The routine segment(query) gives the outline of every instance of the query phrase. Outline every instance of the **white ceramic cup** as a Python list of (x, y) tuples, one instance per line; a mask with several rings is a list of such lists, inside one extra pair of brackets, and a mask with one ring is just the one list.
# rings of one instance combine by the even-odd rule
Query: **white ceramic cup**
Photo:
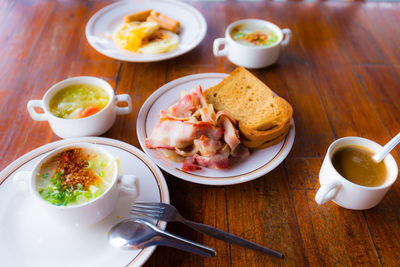
[[(271, 65), (276, 62), (279, 56), (281, 46), (285, 46), (289, 43), (291, 36), (291, 30), (286, 28), (281, 30), (278, 26), (267, 21), (256, 19), (243, 19), (245, 20), (240, 20), (233, 23), (228, 26), (225, 32), (225, 38), (218, 38), (214, 40), (213, 47), (213, 52), (216, 57), (220, 57), (227, 56), (228, 58), (233, 64), (247, 68), (262, 68)], [(251, 46), (242, 44), (232, 39), (231, 34), (231, 30), (240, 24), (249, 25), (259, 28), (267, 28), (277, 34), (278, 38), (277, 42), (269, 46)], [(220, 49), (222, 45), (224, 49)]]
[(318, 204), (323, 204), (331, 200), (340, 206), (348, 209), (359, 210), (368, 209), (377, 205), (383, 198), (391, 186), (395, 181), (398, 175), (398, 167), (392, 155), (390, 154), (384, 158), (384, 162), (386, 166), (387, 174), (386, 180), (382, 185), (374, 187), (369, 187), (356, 184), (349, 181), (339, 174), (334, 167), (331, 160), (334, 153), (341, 147), (351, 145), (356, 145), (364, 147), (374, 152), (375, 153), (380, 150), (382, 146), (370, 140), (359, 137), (344, 137), (333, 142), (328, 149), (319, 173), (319, 179), (321, 186), (316, 195), (315, 199)]
[[(132, 198), (137, 197), (138, 193), (138, 180), (136, 176), (132, 175), (119, 175), (119, 167), (116, 159), (106, 150), (94, 144), (86, 143), (76, 143), (61, 147), (52, 151), (37, 163), (34, 167), (32, 171), (25, 171), (17, 172), (13, 178), (13, 183), (20, 186), (23, 189), (29, 189), (29, 192), (40, 208), (44, 210), (46, 214), (57, 222), (65, 226), (84, 226), (93, 224), (98, 222), (105, 218), (112, 212), (116, 205), (121, 193)], [(114, 169), (112, 179), (112, 183), (104, 193), (98, 197), (88, 202), (82, 204), (69, 206), (56, 206), (45, 200), (41, 197), (36, 188), (36, 176), (43, 163), (55, 155), (71, 148), (78, 148), (89, 149), (105, 156), (114, 163)]]
[[(54, 133), (62, 138), (66, 138), (86, 136), (97, 136), (102, 134), (111, 128), (115, 121), (116, 115), (129, 114), (132, 109), (130, 96), (127, 94), (115, 95), (113, 89), (110, 84), (103, 80), (95, 77), (83, 76), (66, 79), (52, 86), (45, 94), (42, 100), (30, 100), (27, 105), (28, 111), (33, 120), (38, 121), (48, 121)], [(57, 117), (50, 112), (49, 105), (50, 99), (60, 90), (66, 87), (75, 84), (90, 84), (95, 85), (105, 90), (109, 96), (109, 102), (103, 109), (95, 114), (88, 117), (77, 119), (65, 119)], [(118, 107), (116, 104), (120, 102), (127, 102), (127, 107)], [(39, 113), (34, 110), (35, 106), (43, 109), (45, 113)]]

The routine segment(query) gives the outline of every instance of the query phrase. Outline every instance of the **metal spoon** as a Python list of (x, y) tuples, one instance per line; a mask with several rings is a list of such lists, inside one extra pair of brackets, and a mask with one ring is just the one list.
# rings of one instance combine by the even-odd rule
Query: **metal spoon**
[(174, 235), (168, 232), (162, 230), (147, 221), (139, 219), (127, 219), (113, 226), (109, 235), (109, 242), (112, 246), (125, 249), (141, 249), (150, 246), (156, 245), (167, 246), (183, 250), (192, 253), (207, 257), (212, 257), (216, 256), (216, 251), (210, 248), (188, 240)]

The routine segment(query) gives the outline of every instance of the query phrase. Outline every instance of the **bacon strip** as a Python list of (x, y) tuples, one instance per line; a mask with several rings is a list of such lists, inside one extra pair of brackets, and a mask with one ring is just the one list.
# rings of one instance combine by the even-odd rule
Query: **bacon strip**
[(201, 105), (203, 107), (207, 106), (207, 101), (203, 93), (201, 86), (199, 84), (199, 86), (195, 88), (195, 89), (191, 91), (191, 93), (197, 100), (197, 101), (193, 103), (196, 103), (197, 105)]
[(217, 122), (221, 116), (225, 116), (229, 118), (229, 119), (235, 126), (236, 124), (237, 123), (235, 119), (225, 112), (223, 111), (218, 111), (216, 115)]
[(146, 138), (145, 141), (145, 145), (147, 148), (154, 149), (162, 149), (175, 150), (175, 148), (171, 146), (166, 145), (162, 143), (150, 138)]
[(212, 123), (202, 122), (192, 122), (182, 121), (176, 120), (166, 119), (160, 121), (153, 130), (152, 134), (145, 140), (150, 140), (151, 138), (154, 142), (165, 144), (163, 145), (179, 148), (184, 148), (192, 144), (195, 139), (199, 138), (203, 135), (207, 136), (213, 139), (217, 140), (221, 138), (223, 134), (223, 129), (215, 127)]
[(195, 164), (196, 162), (194, 157), (188, 157), (183, 161), (182, 170), (185, 171), (194, 171), (201, 170), (201, 167)]
[(229, 158), (230, 152), (229, 148), (226, 144), (218, 153), (210, 156), (201, 156), (195, 155), (194, 157), (196, 161), (197, 164), (201, 166), (216, 169), (227, 169), (229, 166)]
[(198, 111), (200, 111), (201, 119), (202, 121), (207, 122), (213, 123), (215, 126), (217, 123), (217, 119), (214, 110), (213, 105), (209, 104), (210, 105), (205, 106)]
[(223, 125), (224, 131), (224, 140), (229, 146), (232, 152), (233, 151), (234, 151), (236, 147), (240, 144), (239, 136), (238, 132), (235, 128), (230, 120), (226, 115), (223, 115), (219, 117), (222, 127)]
[(221, 142), (209, 138), (205, 136), (201, 136), (200, 139), (195, 139), (194, 142), (194, 146), (197, 147), (198, 151), (202, 156), (208, 156), (216, 154), (217, 152), (222, 146)]
[(189, 120), (189, 119), (193, 113), (196, 108), (193, 104), (192, 97), (190, 94), (187, 94), (182, 97), (180, 101), (169, 107), (166, 112), (166, 116), (177, 120)]

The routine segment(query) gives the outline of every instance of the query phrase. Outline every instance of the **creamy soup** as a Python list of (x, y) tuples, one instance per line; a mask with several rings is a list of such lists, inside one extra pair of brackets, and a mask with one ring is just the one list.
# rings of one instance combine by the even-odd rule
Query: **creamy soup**
[(105, 90), (97, 86), (89, 84), (75, 84), (64, 88), (55, 94), (50, 100), (49, 104), (50, 112), (54, 115), (60, 118), (69, 119), (75, 119), (87, 117), (95, 114), (104, 108), (108, 104), (109, 100), (109, 96)]
[(236, 26), (231, 30), (230, 34), (232, 38), (236, 41), (244, 45), (255, 46), (267, 46), (275, 44), (278, 40), (278, 36), (275, 32), (270, 29), (266, 27), (257, 27), (253, 25), (247, 24), (241, 24)]
[(42, 165), (36, 176), (36, 189), (42, 198), (52, 204), (59, 206), (69, 206), (76, 205), (88, 202), (102, 195), (112, 183), (114, 168), (114, 162), (102, 154), (88, 149), (80, 148), (71, 148), (57, 154), (44, 163)]

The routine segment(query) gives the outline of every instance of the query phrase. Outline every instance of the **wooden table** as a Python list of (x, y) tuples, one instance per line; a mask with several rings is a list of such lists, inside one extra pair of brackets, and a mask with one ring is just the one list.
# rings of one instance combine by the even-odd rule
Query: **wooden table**
[[(113, 128), (104, 135), (140, 147), (136, 135), (136, 119), (141, 105), (152, 92), (167, 82), (186, 75), (208, 72), (230, 73), (236, 67), (223, 58), (215, 58), (212, 54), (212, 43), (215, 38), (223, 36), (226, 26), (237, 19), (253, 17), (269, 20), (280, 26), (292, 29), (293, 37), (288, 47), (284, 48), (278, 63), (272, 67), (251, 71), (293, 105), (296, 128), (296, 139), (289, 157), (272, 172), (254, 181), (234, 186), (216, 187), (193, 184), (165, 174), (172, 202), (187, 218), (213, 226), (285, 253), (284, 261), (201, 235), (179, 224), (170, 223), (166, 229), (216, 249), (219, 255), (211, 260), (169, 248), (159, 247), (145, 266), (267, 266), (274, 265), (299, 266), (400, 266), (400, 186), (397, 181), (378, 207), (365, 211), (354, 211), (343, 209), (332, 203), (319, 207), (314, 200), (321, 161), (330, 143), (335, 139), (346, 136), (363, 136), (383, 144), (400, 130), (400, 3), (325, 2), (320, 3), (300, 2), (245, 2), (225, 1), (189, 2), (204, 14), (208, 24), (208, 33), (202, 44), (186, 55), (163, 62), (140, 64), (121, 62), (104, 57), (90, 47), (84, 35), (85, 24), (92, 15), (111, 1), (2, 0), (0, 4), (0, 131), (0, 170), (30, 150), (59, 139), (52, 132), (47, 123), (33, 122), (27, 113), (26, 104), (29, 99), (40, 99), (52, 84), (71, 76), (88, 75), (102, 78), (110, 82), (117, 93), (128, 93), (132, 96), (134, 109), (131, 115), (119, 117)], [(399, 150), (392, 152), (399, 163)]]

